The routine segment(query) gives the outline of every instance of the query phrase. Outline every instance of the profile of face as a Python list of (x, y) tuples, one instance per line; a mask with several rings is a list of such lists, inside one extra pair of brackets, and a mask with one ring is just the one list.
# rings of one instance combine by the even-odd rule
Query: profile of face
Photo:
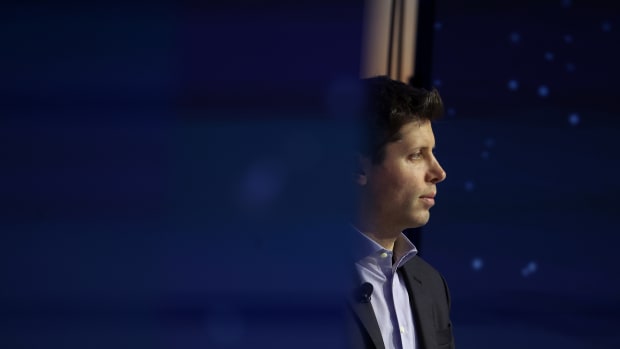
[(380, 164), (373, 164), (369, 158), (361, 158), (361, 172), (357, 177), (357, 183), (360, 187), (361, 212), (372, 225), (376, 228), (400, 231), (409, 228), (419, 227), (427, 223), (430, 217), (430, 208), (435, 204), (436, 184), (446, 179), (446, 174), (433, 154), (435, 140), (430, 121), (413, 121), (403, 125), (400, 130), (400, 140), (385, 145), (384, 158)]

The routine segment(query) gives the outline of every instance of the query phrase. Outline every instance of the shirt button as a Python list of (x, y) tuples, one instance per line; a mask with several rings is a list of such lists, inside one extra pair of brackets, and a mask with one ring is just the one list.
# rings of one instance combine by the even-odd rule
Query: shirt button
[(384, 252), (380, 254), (380, 257), (383, 258), (387, 258), (388, 254), (385, 252)]
[(405, 332), (405, 328), (402, 326), (400, 326), (400, 330), (401, 334), (404, 334)]

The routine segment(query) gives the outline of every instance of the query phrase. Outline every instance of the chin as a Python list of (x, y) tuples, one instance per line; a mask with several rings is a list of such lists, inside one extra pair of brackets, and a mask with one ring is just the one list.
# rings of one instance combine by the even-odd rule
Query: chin
[(408, 223), (408, 228), (418, 228), (423, 226), (427, 224), (430, 219), (430, 214), (427, 213), (426, 215), (420, 215), (416, 217), (412, 217)]
[(411, 221), (406, 224), (405, 223), (405, 228), (402, 230), (407, 229), (412, 229), (421, 227), (425, 225), (426, 223), (427, 222), (422, 222), (418, 221), (412, 222)]

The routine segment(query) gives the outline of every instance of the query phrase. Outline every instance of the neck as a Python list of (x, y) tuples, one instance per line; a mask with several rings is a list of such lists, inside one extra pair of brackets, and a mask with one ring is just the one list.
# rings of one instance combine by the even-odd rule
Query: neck
[(370, 238), (389, 251), (393, 251), (395, 242), (398, 237), (401, 233), (401, 231), (397, 229), (384, 228), (365, 222), (357, 221), (355, 226), (359, 231)]
[(355, 227), (362, 233), (370, 238), (389, 251), (393, 251), (395, 242), (404, 229), (397, 225), (391, 224), (388, 221), (373, 213), (376, 212), (376, 208), (368, 206), (360, 202), (358, 209), (357, 214), (354, 218)]
[(368, 232), (362, 231), (362, 232), (380, 245), (387, 250), (392, 251), (393, 251), (395, 242), (397, 237), (385, 237), (379, 234)]

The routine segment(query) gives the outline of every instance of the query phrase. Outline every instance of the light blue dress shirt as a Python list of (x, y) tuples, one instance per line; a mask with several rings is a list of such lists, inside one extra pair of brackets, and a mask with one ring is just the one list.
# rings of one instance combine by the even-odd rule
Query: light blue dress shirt
[(358, 247), (356, 265), (357, 270), (363, 282), (367, 282), (373, 285), (373, 291), (370, 302), (376, 316), (386, 349), (418, 348), (416, 337), (413, 314), (407, 289), (402, 276), (396, 270), (417, 254), (417, 249), (409, 239), (402, 233), (397, 239), (394, 246), (394, 251), (389, 251), (362, 233), (358, 231), (359, 235)]

